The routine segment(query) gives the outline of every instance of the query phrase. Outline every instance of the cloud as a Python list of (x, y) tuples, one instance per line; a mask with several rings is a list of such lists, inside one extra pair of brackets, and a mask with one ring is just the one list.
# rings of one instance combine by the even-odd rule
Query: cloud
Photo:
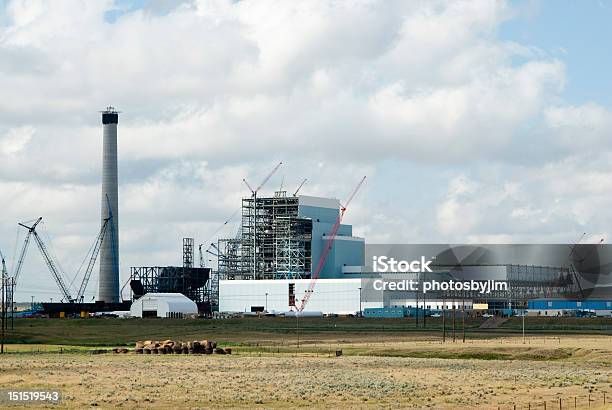
[[(279, 159), (286, 164), (265, 188), (270, 194), (285, 176), (285, 187), (296, 187), (303, 178), (310, 178), (302, 193), (343, 198), (366, 173), (369, 179), (346, 217), (357, 233), (373, 241), (520, 240), (554, 238), (564, 240), (589, 227), (605, 233), (609, 201), (600, 187), (608, 187), (610, 111), (596, 102), (572, 106), (560, 98), (567, 79), (566, 63), (529, 44), (499, 40), (498, 27), (522, 11), (505, 1), (274, 1), (270, 0), (149, 2), (144, 7), (118, 6), (113, 2), (13, 0), (0, 7), (0, 170), (3, 214), (0, 223), (3, 251), (12, 245), (17, 222), (43, 214), (66, 271), (75, 272), (99, 228), (99, 182), (101, 151), (100, 109), (112, 103), (121, 110), (119, 132), (122, 274), (125, 280), (129, 266), (180, 263), (180, 238), (187, 235), (206, 242), (248, 194), (241, 178), (257, 184)], [(30, 264), (23, 278), (30, 285), (48, 279), (44, 266)], [(234, 221), (223, 227), (222, 235), (235, 235)]]

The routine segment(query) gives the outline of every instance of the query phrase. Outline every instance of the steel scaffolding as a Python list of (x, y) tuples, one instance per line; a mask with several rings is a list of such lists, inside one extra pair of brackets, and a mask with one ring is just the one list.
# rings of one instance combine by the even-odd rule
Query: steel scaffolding
[(218, 241), (219, 254), (218, 261), (219, 276), (223, 279), (264, 279), (287, 278), (310, 278), (311, 268), (312, 220), (299, 217), (299, 199), (294, 196), (287, 196), (286, 191), (277, 191), (273, 197), (251, 197), (242, 199), (242, 218), (240, 227), (235, 238), (222, 239)]

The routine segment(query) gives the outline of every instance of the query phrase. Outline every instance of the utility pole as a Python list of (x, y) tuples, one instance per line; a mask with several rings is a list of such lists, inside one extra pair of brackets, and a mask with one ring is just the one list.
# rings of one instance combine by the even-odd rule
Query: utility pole
[(359, 287), (359, 316), (360, 318), (363, 317), (362, 310), (362, 289), (363, 288)]
[(442, 325), (443, 339), (443, 343), (445, 343), (446, 334), (445, 321), (445, 315), (446, 317), (445, 310), (445, 295), (443, 295), (442, 302)]
[(6, 284), (6, 277), (3, 273), (0, 281), (2, 282), (1, 287), (1, 319), (2, 321), (1, 326), (0, 349), (0, 354), (4, 353), (5, 330), (6, 326), (6, 306), (5, 302)]
[(11, 288), (10, 286), (11, 294), (11, 329), (13, 332), (14, 328), (14, 324), (15, 304), (14, 295), (15, 287), (15, 283), (16, 283), (14, 278), (10, 278), (11, 284)]
[(457, 342), (456, 341), (456, 329), (455, 325), (456, 321), (456, 307), (455, 300), (453, 297), (453, 302), (452, 310), (453, 314), (452, 321), (452, 327), (453, 343)]
[[(525, 303), (522, 317), (522, 332), (523, 344), (527, 343), (526, 342), (525, 333), (525, 318), (527, 311), (526, 307), (525, 309)], [(525, 302), (526, 304), (526, 301)]]
[(265, 311), (267, 314), (268, 310), (268, 292), (266, 292), (265, 295)]
[(465, 295), (463, 295), (462, 302), (462, 342), (465, 343)]

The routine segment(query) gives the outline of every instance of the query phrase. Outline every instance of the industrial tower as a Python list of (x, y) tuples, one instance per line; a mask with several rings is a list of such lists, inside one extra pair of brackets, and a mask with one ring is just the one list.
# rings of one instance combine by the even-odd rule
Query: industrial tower
[(118, 186), (117, 139), (118, 112), (111, 106), (102, 112), (103, 136), (102, 186), (101, 205), (101, 224), (108, 220), (110, 228), (108, 234), (104, 238), (101, 246), (100, 255), (99, 300), (108, 303), (119, 303), (119, 259)]

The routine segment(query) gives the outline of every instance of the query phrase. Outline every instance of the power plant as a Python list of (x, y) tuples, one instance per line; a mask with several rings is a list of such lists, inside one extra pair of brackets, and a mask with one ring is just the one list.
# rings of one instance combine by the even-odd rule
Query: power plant
[[(270, 195), (262, 195), (262, 189), (283, 164), (279, 162), (255, 189), (244, 179), (252, 195), (242, 198), (239, 211), (240, 221), (235, 235), (227, 237), (212, 237), (213, 241), (199, 245), (199, 266), (195, 266), (195, 243), (193, 238), (183, 238), (182, 248), (183, 266), (131, 266), (128, 281), (122, 286), (120, 278), (118, 171), (118, 127), (119, 111), (110, 106), (102, 111), (102, 160), (100, 210), (100, 229), (86, 258), (85, 271), (76, 273), (71, 282), (37, 230), (42, 218), (19, 223), (27, 232), (13, 275), (11, 293), (17, 284), (31, 238), (37, 246), (62, 295), (60, 302), (42, 304), (45, 312), (50, 314), (128, 310), (132, 302), (147, 295), (181, 294), (196, 304), (200, 315), (209, 316), (216, 312), (303, 312), (307, 309), (328, 314), (357, 314), (372, 317), (388, 314), (417, 315), (441, 309), (463, 307), (487, 306), (487, 310), (496, 312), (528, 308), (527, 300), (555, 297), (582, 298), (594, 294), (583, 289), (583, 272), (612, 263), (610, 254), (582, 246), (542, 248), (507, 248), (503, 246), (397, 245), (366, 245), (365, 239), (354, 235), (352, 225), (343, 223), (344, 216), (366, 178), (362, 178), (345, 200), (299, 194), (307, 179), (291, 194), (281, 188)], [(398, 260), (407, 256), (433, 268), (421, 273), (405, 272), (403, 281), (448, 281), (473, 279), (475, 274), (482, 281), (497, 279), (505, 280), (511, 290), (492, 292), (486, 296), (458, 291), (431, 292), (426, 296), (414, 291), (397, 294), (390, 292), (371, 293), (371, 282), (380, 273), (366, 263), (395, 250)], [(84, 301), (84, 295), (99, 254), (98, 298), (95, 303)], [(80, 274), (83, 279), (75, 294), (70, 288)], [(205, 263), (205, 253), (215, 256), (216, 266)], [(124, 291), (129, 283), (130, 299), (123, 300)]]

